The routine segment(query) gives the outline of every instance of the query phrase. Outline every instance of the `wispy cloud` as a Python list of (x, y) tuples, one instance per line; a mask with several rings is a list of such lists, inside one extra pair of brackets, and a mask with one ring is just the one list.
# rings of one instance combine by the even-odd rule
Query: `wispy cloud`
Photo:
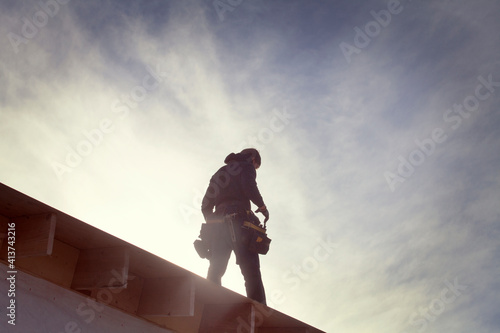
[[(118, 2), (59, 2), (59, 10), (52, 16), (36, 1), (2, 4), (0, 31), (4, 47), (0, 48), (0, 129), (2, 133), (0, 169), (1, 181), (203, 276), (208, 264), (198, 258), (192, 247), (202, 217), (198, 207), (209, 178), (230, 152), (253, 145), (262, 150), (263, 162), (257, 181), (272, 215), (267, 227), (273, 240), (270, 253), (261, 259), (265, 286), (278, 309), (328, 331), (359, 332), (393, 332), (492, 331), (498, 328), (498, 282), (498, 232), (499, 146), (497, 106), (500, 96), (500, 87), (458, 122), (445, 120), (447, 112), (476, 94), (479, 78), (499, 82), (497, 3), (487, 0), (471, 3), (401, 1), (404, 10), (391, 16), (391, 20), (349, 64), (338, 45), (343, 41), (353, 43), (356, 26), (362, 28), (390, 4), (383, 0), (368, 4), (243, 1), (221, 20), (211, 2), (201, 4), (193, 1), (160, 3)], [(397, 173), (400, 156), (408, 160), (415, 149), (423, 151), (425, 160), (392, 192), (383, 173)], [(231, 266), (222, 283), (244, 294), (239, 268)], [(438, 127), (447, 137), (428, 154), (417, 144), (430, 138)], [(468, 287), (452, 302), (441, 301), (442, 291), (455, 281)], [(38, 32), (23, 36), (25, 30), (38, 14)], [(318, 245), (327, 241), (334, 245), (318, 259)], [(27, 40), (12, 47), (12, 32)], [(69, 168), (57, 174), (54, 162)], [(178, 242), (165, 241), (175, 231)]]

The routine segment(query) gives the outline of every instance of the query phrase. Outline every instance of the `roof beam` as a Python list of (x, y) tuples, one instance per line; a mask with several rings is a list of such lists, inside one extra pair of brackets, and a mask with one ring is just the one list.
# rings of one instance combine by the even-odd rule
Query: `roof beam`
[(109, 288), (93, 289), (90, 294), (90, 296), (99, 302), (104, 303), (133, 314), (136, 314), (144, 282), (142, 278), (131, 273), (129, 273), (127, 284), (127, 287), (123, 289), (113, 288)]
[(218, 333), (222, 332), (233, 333), (238, 333), (242, 332), (249, 333), (257, 333), (256, 327), (255, 316), (256, 310), (254, 305), (250, 303), (241, 303), (239, 304), (205, 304), (202, 319), (200, 324), (199, 333)]
[(55, 239), (54, 242), (52, 254), (49, 256), (25, 257), (16, 259), (16, 266), (28, 272), (64, 287), (70, 288), (72, 281), (79, 254), (79, 250), (67, 244), (61, 242)]
[(129, 274), (129, 249), (126, 247), (115, 247), (113, 248), (107, 248), (80, 250), (80, 252), (73, 279), (71, 288), (78, 290), (89, 290), (103, 288), (126, 288)]
[(312, 332), (305, 327), (286, 328), (282, 327), (262, 327), (264, 328), (259, 328), (256, 333), (307, 333)]
[(176, 316), (194, 316), (195, 291), (193, 279), (189, 276), (183, 276), (181, 277), (172, 277), (145, 279), (137, 313), (142, 316), (167, 317)]
[(15, 223), (16, 251), (16, 258), (39, 256), (46, 256), (52, 254), (56, 224), (56, 215), (52, 213), (45, 213), (47, 214), (32, 215), (13, 218), (9, 221)]

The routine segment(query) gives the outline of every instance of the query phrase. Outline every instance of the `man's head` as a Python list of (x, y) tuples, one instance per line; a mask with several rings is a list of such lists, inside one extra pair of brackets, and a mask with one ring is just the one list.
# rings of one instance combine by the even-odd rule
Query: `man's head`
[(249, 156), (248, 160), (254, 165), (255, 169), (258, 169), (260, 167), (261, 163), (261, 158), (260, 154), (258, 150), (254, 148), (246, 148), (241, 151), (240, 154), (246, 155), (250, 155)]

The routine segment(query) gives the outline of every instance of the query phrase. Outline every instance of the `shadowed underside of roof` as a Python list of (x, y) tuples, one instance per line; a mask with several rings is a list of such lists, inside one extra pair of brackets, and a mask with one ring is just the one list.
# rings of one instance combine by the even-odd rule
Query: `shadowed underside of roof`
[[(19, 273), (20, 287), (26, 285), (21, 294), (24, 300), (32, 298), (29, 302), (40, 302), (41, 297), (48, 297), (46, 290), (54, 288), (60, 296), (48, 305), (56, 308), (65, 304), (61, 299), (74, 299), (75, 304), (87, 304), (109, 308), (109, 317), (99, 317), (104, 331), (115, 322), (125, 323), (127, 317), (131, 323), (150, 325), (165, 332), (199, 332), (308, 333), (317, 333), (322, 331), (225, 288), (216, 285), (170, 262), (70, 216), (0, 183), (0, 259), (2, 270), (8, 269), (8, 227), (15, 224), (15, 268)], [(45, 312), (36, 307), (24, 317), (31, 318), (30, 325), (46, 322)], [(77, 305), (73, 312), (74, 332), (80, 320), (84, 326), (89, 317), (78, 316), (78, 311), (83, 312)], [(17, 326), (22, 325), (23, 307), (19, 305)], [(61, 326), (60, 333), (66, 329)], [(35, 298), (36, 291), (40, 295)]]

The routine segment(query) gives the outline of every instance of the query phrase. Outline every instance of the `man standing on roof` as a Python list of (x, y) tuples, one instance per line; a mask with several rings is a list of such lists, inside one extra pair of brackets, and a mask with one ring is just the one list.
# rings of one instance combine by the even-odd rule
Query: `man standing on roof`
[(247, 296), (261, 303), (266, 304), (266, 299), (260, 271), (259, 254), (249, 249), (245, 242), (245, 232), (242, 227), (245, 220), (260, 224), (259, 220), (251, 210), (251, 202), (259, 208), (255, 211), (261, 213), (265, 216), (264, 224), (269, 220), (269, 213), (263, 200), (256, 183), (256, 170), (261, 166), (261, 158), (259, 152), (253, 148), (243, 149), (240, 153), (231, 153), (224, 160), (225, 165), (218, 170), (212, 177), (202, 202), (201, 210), (209, 230), (209, 234), (206, 240), (208, 244), (210, 265), (208, 272), (207, 279), (221, 286), (221, 279), (225, 272), (232, 251), (234, 250), (236, 257), (236, 263), (240, 266), (241, 272), (244, 278)]

